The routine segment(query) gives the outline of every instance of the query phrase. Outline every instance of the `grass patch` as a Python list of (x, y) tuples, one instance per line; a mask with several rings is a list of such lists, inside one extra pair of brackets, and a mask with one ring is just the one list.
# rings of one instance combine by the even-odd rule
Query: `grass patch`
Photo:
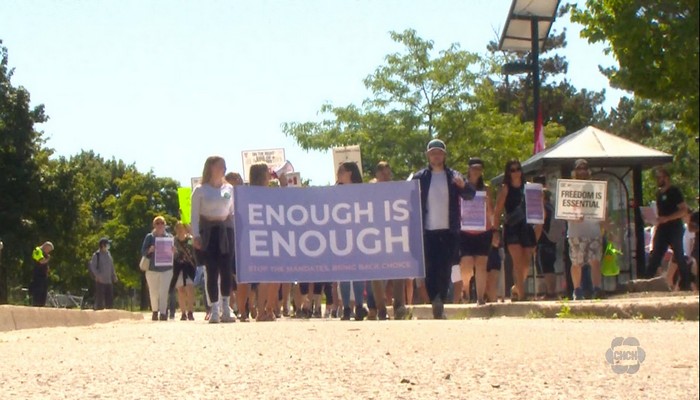
[(530, 319), (538, 319), (545, 318), (545, 316), (542, 312), (534, 310), (529, 310), (525, 317), (525, 318)]
[(465, 309), (461, 310), (459, 310), (447, 319), (452, 320), (461, 320), (468, 319), (469, 317), (469, 311)]
[(672, 318), (673, 321), (681, 322), (686, 320), (685, 315), (682, 310), (678, 310), (674, 315)]

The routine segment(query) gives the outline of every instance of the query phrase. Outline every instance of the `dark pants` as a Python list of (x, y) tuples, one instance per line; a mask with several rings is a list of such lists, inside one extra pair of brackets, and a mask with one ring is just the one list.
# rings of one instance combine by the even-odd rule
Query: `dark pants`
[(32, 281), (30, 284), (29, 290), (31, 295), (32, 306), (40, 307), (44, 307), (46, 304), (48, 288), (48, 278), (45, 273), (39, 268), (35, 268)]
[(427, 293), (431, 302), (439, 297), (443, 303), (447, 302), (449, 288), (451, 279), (451, 267), (457, 260), (459, 242), (459, 238), (458, 234), (453, 233), (448, 230), (439, 230), (437, 231), (425, 231), (424, 236), (424, 244), (426, 263), (426, 277), (425, 281)]
[(646, 278), (653, 278), (660, 264), (669, 247), (673, 248), (673, 253), (680, 275), (680, 285), (681, 290), (690, 290), (691, 275), (689, 267), (684, 256), (683, 241), (684, 228), (680, 221), (673, 221), (658, 226), (654, 235), (653, 250), (650, 256), (646, 269)]
[(95, 291), (95, 297), (94, 310), (113, 309), (113, 284), (109, 284), (99, 283), (96, 282)]
[[(230, 297), (231, 289), (231, 264), (230, 257), (233, 256), (232, 251), (233, 247), (229, 245), (230, 252), (226, 254), (222, 254), (220, 248), (220, 236), (218, 227), (214, 227), (211, 232), (208, 245), (204, 252), (204, 256), (206, 272), (206, 289), (210, 305), (219, 301), (219, 289), (222, 296)], [(234, 237), (231, 229), (228, 233), (229, 238)]]

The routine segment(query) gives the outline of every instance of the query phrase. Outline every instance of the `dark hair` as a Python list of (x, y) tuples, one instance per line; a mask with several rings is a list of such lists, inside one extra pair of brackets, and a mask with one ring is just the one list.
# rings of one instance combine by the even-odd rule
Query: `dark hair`
[(351, 173), (351, 182), (354, 183), (363, 183), (362, 176), (359, 169), (358, 165), (354, 162), (350, 161), (346, 161), (341, 164), (340, 167), (347, 171)]
[(670, 177), (670, 175), (668, 171), (663, 167), (658, 167), (655, 169), (655, 173), (660, 174), (661, 174), (666, 177)]
[(250, 166), (249, 175), (249, 184), (252, 186), (266, 186), (267, 184), (266, 180), (269, 176), (269, 169), (268, 165), (264, 162), (258, 162)]
[(225, 175), (225, 180), (230, 184), (236, 186), (234, 185), (239, 185), (243, 183), (243, 182), (242, 178), (240, 174), (236, 172), (230, 172)]
[(511, 182), (512, 184), (510, 173), (511, 175), (510, 168), (514, 165), (516, 165), (522, 169), (522, 167), (519, 160), (515, 159), (510, 159), (512, 160), (507, 161), (505, 165), (504, 177), (503, 182), (506, 185), (510, 186)]
[[(484, 181), (483, 174), (483, 172), (479, 177), (475, 186), (477, 190), (484, 190), (486, 186)], [(469, 180), (469, 171), (472, 169), (470, 168), (467, 172), (466, 179)]]
[(546, 177), (543, 175), (537, 175), (539, 176), (535, 176), (532, 181), (535, 183), (542, 184), (540, 185), (546, 186)]

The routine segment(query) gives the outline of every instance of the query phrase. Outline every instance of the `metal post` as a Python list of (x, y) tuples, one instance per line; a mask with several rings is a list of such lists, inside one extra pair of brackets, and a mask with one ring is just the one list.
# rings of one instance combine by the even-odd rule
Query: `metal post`
[(533, 142), (537, 139), (536, 135), (538, 126), (538, 118), (540, 110), (540, 79), (539, 56), (539, 23), (538, 18), (534, 17), (531, 20), (532, 49), (531, 54), (531, 64), (533, 80), (533, 101), (534, 117)]
[[(633, 199), (634, 213), (635, 247), (636, 274), (636, 278), (647, 277), (645, 276), (646, 270), (645, 249), (644, 222), (641, 213), (640, 206), (642, 206), (643, 199), (642, 178), (642, 169), (640, 165), (633, 166)], [(635, 278), (630, 270), (630, 280)]]

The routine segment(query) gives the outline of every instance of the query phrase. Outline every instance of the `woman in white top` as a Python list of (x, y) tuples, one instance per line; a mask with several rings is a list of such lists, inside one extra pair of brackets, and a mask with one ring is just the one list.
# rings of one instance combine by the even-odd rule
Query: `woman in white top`
[[(211, 305), (211, 315), (208, 323), (229, 322), (235, 321), (229, 306), (231, 287), (231, 259), (234, 255), (233, 230), (233, 186), (226, 182), (224, 178), (226, 169), (225, 161), (222, 157), (212, 156), (206, 159), (203, 170), (202, 183), (196, 187), (192, 195), (191, 217), (195, 248), (202, 251), (204, 257), (206, 289), (208, 300)], [(221, 296), (221, 305), (218, 303)]]

